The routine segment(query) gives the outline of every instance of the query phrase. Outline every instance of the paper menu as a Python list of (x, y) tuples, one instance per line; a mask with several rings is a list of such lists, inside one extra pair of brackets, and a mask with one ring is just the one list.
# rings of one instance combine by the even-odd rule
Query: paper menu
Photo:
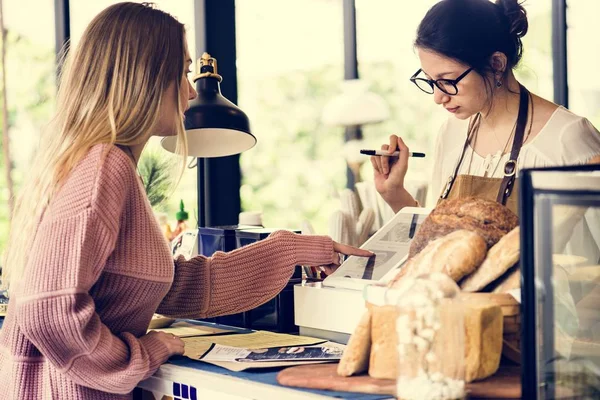
[(283, 362), (312, 361), (339, 361), (346, 346), (331, 342), (326, 342), (321, 344), (313, 346), (287, 346), (271, 348), (253, 349), (247, 349), (218, 345), (214, 345), (202, 358), (203, 361), (216, 361), (250, 363)]
[(223, 329), (212, 326), (200, 325), (191, 324), (191, 323), (183, 321), (179, 321), (166, 328), (153, 329), (151, 330), (158, 331), (173, 334), (181, 338), (196, 336), (215, 335), (232, 332), (236, 332), (232, 330)]
[(402, 264), (406, 261), (412, 239), (431, 210), (426, 208), (406, 207), (399, 212), (360, 247), (373, 252), (375, 256), (371, 258), (351, 256), (332, 274), (323, 281), (324, 286), (362, 290), (365, 286), (374, 282), (385, 282), (394, 276)]
[(256, 349), (274, 347), (293, 346), (312, 345), (325, 342), (324, 340), (310, 337), (274, 333), (266, 331), (255, 331), (255, 332), (243, 334), (231, 334), (216, 336), (201, 336), (182, 338), (185, 344), (185, 356), (197, 360), (201, 358), (210, 348), (213, 343), (226, 346), (249, 349)]

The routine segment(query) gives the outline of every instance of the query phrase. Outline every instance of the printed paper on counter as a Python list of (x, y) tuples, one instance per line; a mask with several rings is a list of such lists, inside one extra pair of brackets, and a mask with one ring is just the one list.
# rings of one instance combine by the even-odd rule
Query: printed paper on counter
[(201, 361), (233, 362), (240, 363), (251, 363), (280, 362), (289, 361), (293, 362), (304, 361), (338, 361), (341, 359), (345, 346), (331, 342), (327, 342), (316, 346), (290, 346), (256, 349), (245, 349), (227, 346), (215, 345), (205, 354), (201, 357)]
[(320, 344), (325, 342), (324, 340), (310, 337), (285, 334), (281, 334), (265, 331), (255, 331), (255, 332), (243, 334), (231, 334), (219, 336), (200, 336), (183, 338), (185, 345), (185, 356), (194, 359), (198, 360), (206, 353), (213, 343), (219, 345), (245, 349), (255, 349), (290, 346), (303, 346)]

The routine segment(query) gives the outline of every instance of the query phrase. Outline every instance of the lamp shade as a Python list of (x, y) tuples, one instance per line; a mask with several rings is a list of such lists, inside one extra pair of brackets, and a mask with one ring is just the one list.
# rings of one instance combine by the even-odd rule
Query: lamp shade
[[(216, 60), (206, 53), (198, 61), (199, 72), (194, 78), (197, 94), (197, 98), (190, 102), (190, 107), (185, 113), (185, 126), (188, 143), (188, 155), (201, 158), (219, 157), (238, 154), (253, 147), (257, 140), (251, 133), (249, 119), (243, 111), (223, 96), (220, 89), (221, 76), (217, 74)], [(163, 138), (161, 144), (167, 151), (175, 152), (177, 138), (174, 136)]]
[(381, 96), (368, 90), (367, 83), (358, 79), (343, 80), (341, 93), (332, 99), (325, 105), (322, 115), (322, 121), (327, 125), (349, 126), (370, 124), (380, 122), (386, 120), (389, 116), (389, 108)]

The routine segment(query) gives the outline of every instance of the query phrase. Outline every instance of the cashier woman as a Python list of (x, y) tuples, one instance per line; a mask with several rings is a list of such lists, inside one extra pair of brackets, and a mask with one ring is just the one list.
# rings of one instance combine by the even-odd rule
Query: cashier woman
[(280, 231), (259, 243), (231, 252), (174, 261), (153, 213), (136, 169), (140, 154), (150, 136), (176, 136), (185, 156), (186, 143), (182, 114), (196, 94), (187, 78), (192, 61), (187, 50), (184, 26), (171, 16), (146, 4), (120, 3), (103, 10), (89, 25), (63, 71), (54, 120), (44, 135), (13, 220), (7, 258), (3, 270), (3, 283), (10, 286), (10, 303), (0, 338), (0, 399), (129, 399), (133, 388), (156, 371), (171, 355), (184, 353), (183, 341), (175, 336), (159, 332), (145, 333), (154, 312), (176, 317), (200, 318), (235, 313), (256, 307), (274, 297), (289, 280), (296, 265), (333, 266), (339, 263), (339, 253), (368, 256), (372, 253), (337, 243), (324, 236), (306, 236)]
[[(450, 115), (439, 131), (436, 144), (432, 182), (429, 192), (437, 200), (474, 196), (501, 202), (517, 213), (518, 196), (515, 182), (509, 178), (523, 168), (600, 163), (600, 133), (587, 119), (530, 92), (515, 78), (513, 71), (518, 64), (524, 51), (521, 39), (527, 33), (528, 23), (525, 9), (515, 0), (442, 0), (429, 10), (418, 27), (415, 48), (421, 65), (410, 79), (424, 96), (428, 95)], [(389, 142), (380, 148), (392, 152), (400, 150), (399, 159), (385, 156), (372, 157), (376, 189), (395, 212), (418, 203), (404, 187), (404, 180), (408, 167), (408, 147), (401, 137), (391, 134)], [(592, 265), (600, 261), (600, 216), (597, 211), (588, 211), (574, 230), (564, 252), (568, 254), (584, 255)], [(574, 302), (567, 297), (563, 303), (565, 315), (574, 315)], [(576, 322), (566, 329), (571, 334), (577, 329), (576, 318), (571, 320)]]
[[(433, 178), (430, 190), (434, 195), (446, 198), (476, 196), (496, 200), (505, 170), (515, 166), (505, 164), (510, 160), (511, 152), (516, 146), (517, 170), (523, 168), (592, 163), (600, 161), (600, 134), (588, 120), (530, 92), (516, 80), (513, 71), (520, 61), (523, 50), (521, 39), (527, 32), (528, 26), (526, 11), (517, 0), (497, 0), (494, 4), (488, 0), (442, 0), (429, 10), (418, 27), (415, 48), (420, 61), (420, 67), (411, 79), (424, 96), (432, 96), (434, 102), (451, 114), (440, 130), (436, 143)], [(414, 206), (417, 202), (405, 189), (403, 183), (408, 167), (408, 147), (400, 136), (391, 135), (389, 144), (385, 144), (380, 148), (392, 152), (400, 149), (400, 156), (396, 162), (388, 157), (371, 157), (377, 190), (395, 212), (407, 206)], [(518, 132), (519, 109), (522, 102), (528, 103), (523, 133)], [(516, 213), (517, 193), (513, 190), (506, 204)], [(521, 141), (515, 141), (515, 136), (522, 136)]]
[[(523, 168), (600, 163), (600, 133), (587, 119), (530, 92), (516, 80), (513, 70), (518, 64), (524, 51), (521, 39), (528, 31), (526, 10), (515, 0), (442, 0), (429, 10), (418, 27), (415, 47), (421, 66), (410, 79), (424, 96), (432, 96), (433, 101), (451, 114), (441, 128), (437, 137), (432, 182), (429, 190), (435, 200), (474, 196), (500, 201), (517, 213), (518, 194), (515, 182), (507, 184), (505, 175), (509, 176)], [(380, 148), (392, 152), (400, 150), (399, 158), (380, 156), (370, 157), (373, 165), (376, 189), (395, 212), (407, 206), (414, 206), (418, 203), (404, 187), (404, 179), (408, 169), (408, 148), (401, 136), (391, 135), (389, 142)], [(590, 260), (600, 260), (600, 253), (597, 246), (585, 246), (595, 238), (600, 243), (600, 229), (598, 221), (586, 221), (576, 234), (588, 243), (579, 242), (578, 246), (596, 248)]]

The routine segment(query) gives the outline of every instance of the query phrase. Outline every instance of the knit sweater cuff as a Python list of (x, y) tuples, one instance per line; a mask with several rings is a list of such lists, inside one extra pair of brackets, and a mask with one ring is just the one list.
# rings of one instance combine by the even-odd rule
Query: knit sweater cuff
[(294, 242), (295, 246), (297, 261), (300, 264), (304, 264), (313, 266), (326, 265), (330, 264), (334, 259), (334, 255), (333, 242), (331, 238), (327, 236), (311, 235), (296, 235)]
[(148, 377), (155, 373), (160, 366), (167, 361), (170, 356), (167, 346), (163, 342), (159, 340), (158, 336), (154, 334), (142, 336), (139, 340), (141, 344), (146, 351), (148, 355), (149, 359), (149, 372), (147, 376)]

